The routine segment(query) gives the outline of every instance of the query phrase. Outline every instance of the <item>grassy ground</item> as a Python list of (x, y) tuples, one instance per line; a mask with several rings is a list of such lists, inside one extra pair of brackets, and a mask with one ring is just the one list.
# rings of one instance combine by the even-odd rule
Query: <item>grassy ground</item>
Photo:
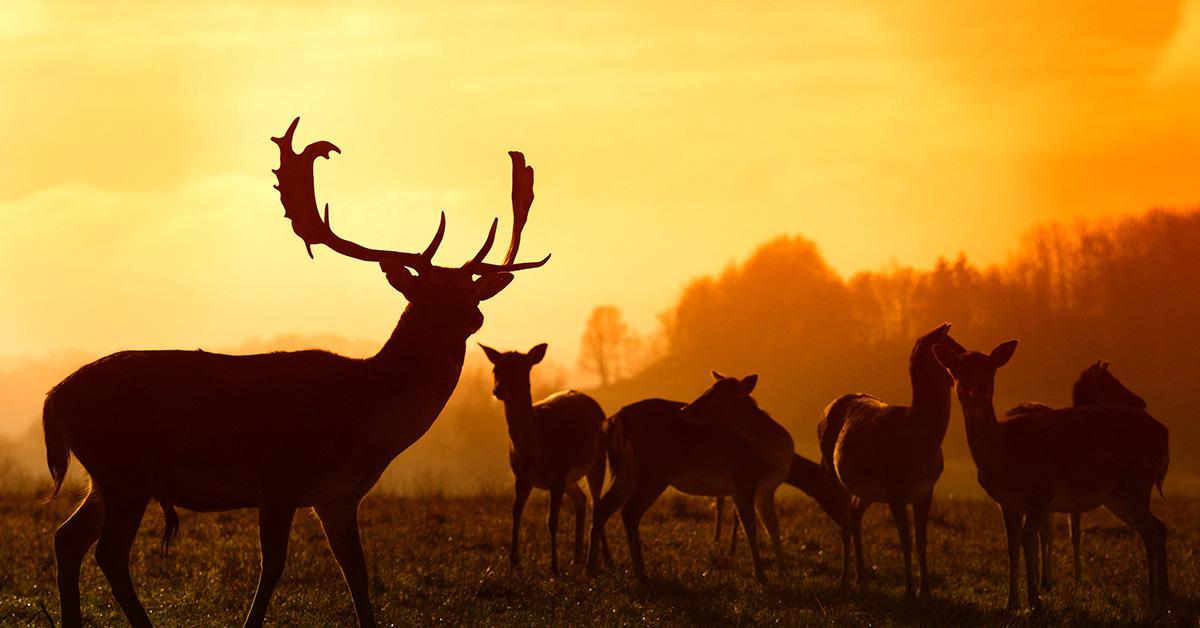
[[(1167, 613), (1145, 611), (1145, 557), (1136, 535), (1106, 513), (1084, 515), (1084, 581), (1077, 585), (1069, 578), (1069, 550), (1064, 521), (1060, 521), (1055, 565), (1063, 581), (1045, 597), (1049, 611), (1042, 617), (1005, 613), (1007, 570), (999, 511), (989, 502), (945, 499), (935, 503), (930, 536), (934, 600), (904, 604), (898, 542), (885, 507), (869, 510), (863, 537), (876, 577), (866, 589), (839, 593), (840, 543), (834, 526), (808, 501), (790, 494), (780, 501), (786, 544), (793, 558), (791, 569), (762, 587), (753, 579), (744, 541), (732, 559), (713, 549), (711, 501), (668, 494), (650, 511), (642, 527), (652, 585), (638, 588), (627, 570), (627, 551), (619, 516), (610, 521), (609, 533), (618, 568), (594, 578), (569, 563), (572, 518), (566, 505), (560, 539), (568, 549), (565, 574), (549, 578), (544, 493), (531, 500), (523, 530), (526, 565), (514, 574), (508, 568), (509, 498), (503, 495), (466, 498), (367, 498), (362, 515), (364, 544), (372, 572), (374, 608), (386, 624), (470, 624), (581, 625), (606, 624), (729, 625), (733, 624), (850, 625), (1197, 624), (1200, 565), (1197, 561), (1199, 500), (1175, 500), (1153, 506), (1171, 529), (1170, 568), (1176, 601)], [(169, 557), (160, 557), (157, 547), (163, 519), (152, 505), (134, 547), (133, 572), (142, 598), (156, 624), (168, 626), (238, 625), (250, 602), (257, 577), (257, 538), (253, 511), (211, 514), (181, 513), (182, 532)], [(40, 608), (58, 617), (51, 532), (70, 510), (69, 499), (60, 498), (47, 508), (31, 498), (0, 497), (0, 626), (49, 625)], [(314, 516), (297, 516), (287, 568), (267, 614), (270, 625), (354, 625), (350, 599)], [(97, 567), (89, 559), (83, 569), (84, 618), (98, 625), (123, 625), (123, 619)]]

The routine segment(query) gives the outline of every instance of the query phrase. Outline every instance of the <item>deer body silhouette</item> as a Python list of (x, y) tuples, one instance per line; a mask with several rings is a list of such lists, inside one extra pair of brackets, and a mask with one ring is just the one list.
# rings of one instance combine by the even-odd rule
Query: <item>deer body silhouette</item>
[(774, 545), (778, 567), (785, 563), (774, 499), (776, 488), (786, 480), (795, 449), (789, 432), (758, 407), (750, 396), (758, 377), (728, 378), (714, 372), (715, 383), (691, 404), (660, 399), (645, 400), (626, 406), (609, 419), (607, 446), (614, 481), (595, 508), (588, 561), (589, 569), (597, 568), (599, 543), (606, 522), (617, 509), (621, 510), (635, 576), (642, 582), (647, 580), (641, 544), (639, 526), (642, 516), (669, 486), (691, 495), (712, 496), (732, 496), (745, 529), (757, 579), (766, 580), (759, 552), (755, 511), (761, 516)]
[(1168, 597), (1166, 527), (1151, 511), (1149, 503), (1154, 486), (1160, 490), (1168, 467), (1168, 429), (1143, 410), (1121, 405), (1086, 406), (1021, 413), (1003, 422), (997, 421), (993, 404), (995, 371), (1010, 361), (1018, 342), (1014, 340), (1000, 344), (991, 353), (962, 352), (943, 346), (934, 347), (937, 359), (953, 374), (965, 421), (970, 453), (977, 466), (980, 485), (1001, 506), (1007, 537), (1010, 568), (1008, 608), (1018, 608), (1018, 570), (1022, 548), (1025, 555), (1028, 603), (1036, 612), (1042, 608), (1038, 587), (1037, 568), (1038, 534), (1050, 512), (1082, 512), (1104, 506), (1140, 534), (1146, 550), (1149, 570), (1149, 593), (1152, 604), (1164, 603)]
[[(1072, 405), (1076, 407), (1108, 405), (1120, 405), (1145, 410), (1146, 402), (1122, 384), (1108, 369), (1109, 363), (1105, 361), (1098, 361), (1083, 370), (1073, 386), (1072, 395)], [(1049, 517), (1039, 534), (1041, 549), (1041, 588), (1047, 590), (1053, 586), (1052, 565), (1053, 525)], [(1082, 577), (1081, 554), (1081, 511), (1069, 512), (1069, 530), (1072, 546), (1073, 570), (1074, 579), (1078, 582)], [(1050, 406), (1039, 403), (1023, 403), (1006, 412), (1006, 419), (1025, 413), (1052, 410)]]
[(932, 347), (936, 343), (959, 346), (949, 335), (950, 324), (945, 324), (916, 340), (911, 356), (909, 368), (913, 392), (912, 406), (892, 406), (871, 395), (853, 394), (840, 397), (827, 407), (818, 425), (822, 462), (828, 476), (843, 485), (850, 495), (843, 527), (843, 587), (849, 584), (851, 540), (855, 548), (855, 564), (858, 582), (863, 584), (866, 574), (861, 545), (861, 529), (863, 513), (871, 503), (883, 502), (889, 505), (898, 532), (905, 565), (905, 598), (914, 597), (911, 559), (912, 541), (909, 530), (907, 506), (912, 503), (920, 577), (920, 593), (923, 598), (930, 595), (926, 547), (928, 516), (935, 484), (943, 470), (941, 444), (949, 424), (951, 379), (933, 357)]
[(459, 379), (467, 338), (483, 325), (478, 305), (510, 284), (513, 271), (540, 266), (546, 262), (515, 263), (520, 232), (532, 201), (533, 174), (520, 153), (513, 153), (513, 239), (503, 265), (483, 262), (495, 238), (496, 222), (479, 254), (460, 268), (433, 266), (432, 259), (444, 233), (445, 215), (431, 245), (422, 254), (369, 249), (338, 237), (317, 211), (312, 168), (315, 158), (339, 150), (329, 142), (314, 142), (297, 155), (291, 148), (298, 117), (276, 142), (280, 148), (279, 189), (285, 213), (307, 246), (320, 243), (343, 255), (380, 264), (390, 284), (410, 301), (389, 339), (373, 358), (353, 359), (317, 350), (236, 356), (196, 351), (127, 351), (108, 356), (78, 370), (48, 393), (43, 417), (49, 465), (58, 493), (72, 453), (91, 476), (91, 490), (77, 510), (55, 533), (55, 547), (63, 626), (80, 626), (79, 567), (86, 552), (95, 543), (97, 561), (130, 624), (145, 627), (151, 623), (136, 594), (128, 566), (131, 545), (148, 501), (157, 500), (174, 522), (174, 505), (202, 512), (257, 507), (262, 558), (259, 584), (244, 625), (262, 626), (271, 592), (283, 572), (290, 528), (296, 509), (313, 506), (351, 593), (360, 626), (375, 626), (357, 520), (358, 504), (393, 459), (423, 435), (441, 411)]
[[(586, 524), (587, 498), (577, 484), (585, 476), (594, 503), (599, 501), (606, 474), (606, 458), (603, 432), (605, 415), (598, 403), (587, 395), (574, 390), (554, 394), (534, 405), (531, 394), (530, 371), (545, 355), (547, 344), (539, 344), (527, 353), (503, 352), (481, 345), (490, 362), (494, 365), (495, 396), (504, 402), (510, 442), (510, 463), (515, 479), (510, 565), (515, 568), (520, 563), (519, 540), (520, 524), (525, 504), (533, 488), (550, 491), (550, 505), (548, 521), (551, 549), (551, 574), (558, 575), (557, 531), (560, 506), (564, 495), (570, 497), (576, 517), (574, 559), (581, 564), (584, 552), (584, 529)], [(601, 538), (606, 558), (611, 563), (606, 540)]]

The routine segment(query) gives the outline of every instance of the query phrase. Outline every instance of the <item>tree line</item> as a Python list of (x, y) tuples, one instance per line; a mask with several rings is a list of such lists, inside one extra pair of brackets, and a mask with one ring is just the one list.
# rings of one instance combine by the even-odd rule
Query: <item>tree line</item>
[[(660, 353), (638, 372), (599, 391), (606, 408), (649, 395), (686, 399), (703, 389), (710, 367), (729, 374), (759, 373), (761, 404), (793, 432), (800, 450), (815, 453), (815, 425), (825, 404), (844, 392), (870, 392), (896, 403), (906, 403), (910, 395), (906, 365), (914, 339), (945, 321), (952, 322), (955, 337), (971, 348), (990, 347), (1007, 338), (1019, 338), (1024, 351), (997, 383), (998, 410), (1029, 400), (1069, 406), (1071, 384), (1083, 368), (1100, 359), (1108, 360), (1123, 382), (1149, 402), (1149, 412), (1170, 427), (1174, 452), (1193, 452), (1200, 442), (1189, 399), (1200, 378), (1200, 362), (1194, 358), (1200, 348), (1200, 265), (1195, 256), (1200, 247), (1200, 210), (1157, 210), (1108, 220), (1044, 223), (1025, 232), (1006, 261), (988, 266), (973, 265), (965, 255), (940, 259), (928, 271), (900, 265), (843, 278), (826, 264), (814, 242), (798, 236), (782, 236), (765, 243), (741, 263), (687, 285), (677, 303), (662, 315), (656, 344)], [(957, 412), (944, 446), (949, 459), (968, 460), (962, 422)], [(1190, 455), (1174, 455), (1172, 466), (1198, 470)]]

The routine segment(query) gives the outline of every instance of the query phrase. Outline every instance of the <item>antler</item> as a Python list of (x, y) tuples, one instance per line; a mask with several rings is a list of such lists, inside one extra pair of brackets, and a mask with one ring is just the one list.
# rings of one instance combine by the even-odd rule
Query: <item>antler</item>
[(493, 222), (487, 243), (477, 256), (463, 267), (477, 274), (508, 272), (539, 267), (545, 264), (550, 258), (549, 254), (540, 261), (515, 263), (523, 229), (527, 221), (530, 208), (534, 198), (533, 186), (534, 180), (534, 169), (527, 165), (523, 153), (516, 151), (508, 151), (512, 162), (512, 198), (513, 218), (512, 233), (509, 246), (503, 264), (496, 265), (482, 262), (492, 243), (498, 223)]
[[(439, 226), (432, 241), (421, 254), (368, 248), (342, 238), (333, 232), (330, 225), (328, 204), (326, 203), (323, 218), (318, 211), (315, 196), (313, 165), (317, 157), (329, 158), (329, 152), (341, 152), (337, 146), (327, 141), (318, 141), (308, 145), (299, 155), (292, 149), (292, 140), (299, 121), (297, 116), (283, 136), (270, 139), (280, 147), (280, 167), (273, 171), (279, 182), (274, 187), (279, 190), (286, 217), (292, 221), (293, 231), (305, 242), (306, 250), (312, 258), (312, 244), (323, 244), (340, 254), (357, 259), (374, 262), (397, 262), (418, 270), (433, 269), (432, 259), (444, 236), (446, 223), (445, 212), (441, 214)], [(493, 221), (488, 237), (478, 253), (459, 270), (479, 274), (516, 271), (540, 266), (548, 262), (549, 256), (538, 262), (512, 263), (533, 196), (532, 187), (532, 168), (524, 165), (524, 156), (517, 152), (510, 152), (514, 162), (513, 187), (514, 221), (513, 236), (506, 262), (500, 265), (487, 264), (482, 262), (493, 245), (498, 221)], [(518, 170), (518, 160), (521, 167), (520, 180)]]

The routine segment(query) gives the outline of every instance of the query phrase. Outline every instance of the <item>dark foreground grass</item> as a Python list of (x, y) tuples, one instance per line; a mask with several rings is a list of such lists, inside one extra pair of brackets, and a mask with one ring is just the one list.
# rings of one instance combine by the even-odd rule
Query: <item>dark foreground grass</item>
[[(885, 508), (877, 506), (868, 512), (863, 538), (876, 576), (866, 589), (839, 592), (840, 543), (834, 526), (808, 501), (790, 494), (781, 501), (783, 530), (793, 563), (785, 575), (770, 569), (771, 584), (760, 587), (753, 578), (744, 541), (732, 559), (713, 549), (711, 501), (668, 495), (653, 508), (641, 527), (653, 584), (638, 588), (628, 572), (627, 549), (619, 516), (610, 521), (609, 534), (618, 567), (594, 578), (569, 562), (573, 520), (565, 506), (560, 539), (566, 549), (566, 572), (559, 578), (549, 577), (544, 493), (530, 502), (524, 528), (525, 566), (515, 573), (508, 568), (509, 500), (505, 495), (464, 498), (367, 498), (362, 511), (364, 545), (371, 570), (374, 607), (381, 623), (400, 625), (562, 625), (629, 624), (704, 625), (761, 624), (808, 625), (1033, 625), (1196, 624), (1200, 568), (1197, 561), (1199, 500), (1156, 501), (1155, 508), (1170, 527), (1170, 570), (1176, 600), (1168, 612), (1152, 613), (1144, 608), (1145, 558), (1136, 535), (1105, 512), (1084, 516), (1084, 582), (1071, 582), (1065, 522), (1060, 521), (1055, 565), (1062, 580), (1046, 597), (1048, 611), (1043, 617), (1005, 613), (1007, 570), (999, 512), (991, 502), (943, 499), (936, 502), (930, 536), (934, 600), (904, 604), (898, 543)], [(142, 598), (156, 624), (167, 626), (239, 626), (253, 594), (258, 566), (255, 514), (251, 511), (209, 514), (181, 512), (182, 532), (169, 557), (158, 554), (162, 515), (151, 506), (134, 548), (133, 573)], [(0, 497), (0, 626), (49, 625), (41, 607), (58, 618), (51, 533), (73, 505), (62, 497), (46, 508), (32, 498)], [(355, 624), (350, 600), (315, 518), (304, 512), (295, 519), (287, 568), (267, 614), (270, 625), (334, 626)], [(125, 624), (94, 561), (85, 562), (82, 580), (84, 619), (99, 626)]]

